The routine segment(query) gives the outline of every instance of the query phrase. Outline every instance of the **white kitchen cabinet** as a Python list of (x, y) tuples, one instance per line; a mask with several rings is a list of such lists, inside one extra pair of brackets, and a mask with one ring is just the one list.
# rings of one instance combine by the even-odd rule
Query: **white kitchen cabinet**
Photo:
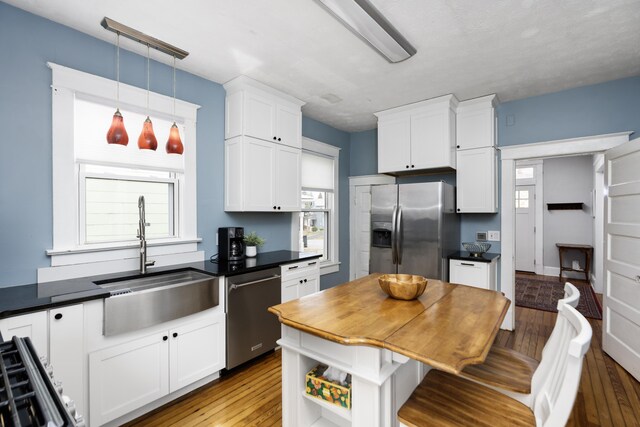
[(281, 266), (281, 281), (282, 285), (281, 302), (285, 302), (305, 296), (319, 291), (319, 259), (312, 259), (290, 264), (285, 264)]
[(497, 257), (488, 262), (450, 259), (450, 263), (449, 282), (471, 286), (486, 289), (497, 290), (497, 277), (496, 275)]
[(404, 174), (433, 169), (456, 169), (455, 147), (456, 135), (456, 120), (455, 111), (458, 101), (452, 94), (376, 113), (378, 120), (378, 173)]
[(458, 165), (457, 174), (457, 188), (456, 195), (457, 199), (456, 208), (458, 213), (493, 213), (497, 212), (497, 181), (496, 177), (497, 171), (497, 156), (496, 149), (492, 147), (464, 150), (457, 151), (457, 161)]
[(170, 330), (169, 360), (170, 366), (170, 392), (173, 392), (207, 376), (219, 371), (225, 367), (225, 358), (224, 347), (218, 344), (225, 340), (224, 333), (224, 323), (220, 321), (203, 320)]
[(138, 339), (98, 351), (89, 354), (89, 376), (90, 426), (98, 426), (154, 401), (169, 393), (169, 341), (168, 332), (159, 332)]
[(237, 136), (244, 135), (301, 149), (301, 107), (305, 103), (297, 99), (244, 76), (241, 76), (223, 85), (227, 93), (225, 108), (225, 139), (229, 139)]
[(87, 415), (84, 399), (84, 383), (85, 379), (84, 370), (84, 331), (83, 304), (74, 305), (50, 309), (48, 313), (49, 319), (49, 361), (53, 369), (55, 380), (62, 382), (64, 394), (69, 396), (74, 401), (78, 414)]
[(224, 368), (224, 313), (196, 321), (188, 322), (165, 331), (161, 331), (89, 353), (89, 380), (90, 414), (91, 425), (100, 425), (124, 415), (208, 376)]
[(495, 108), (497, 104), (497, 97), (495, 94), (459, 103), (457, 111), (457, 153), (457, 213), (496, 213), (498, 208), (497, 197), (497, 153), (495, 149), (496, 141), (496, 121)]
[(13, 336), (24, 337), (29, 337), (33, 344), (39, 357), (48, 357), (48, 334), (47, 311), (41, 311), (2, 319), (0, 319), (0, 332), (5, 340), (10, 340)]
[(253, 211), (290, 212), (300, 210), (301, 172), (301, 152), (300, 148), (294, 148), (246, 136), (240, 136), (225, 141), (225, 211)]

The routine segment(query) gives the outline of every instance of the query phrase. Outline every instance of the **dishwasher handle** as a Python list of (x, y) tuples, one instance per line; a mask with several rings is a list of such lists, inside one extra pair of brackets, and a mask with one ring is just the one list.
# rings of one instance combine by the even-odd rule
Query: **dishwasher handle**
[(229, 292), (230, 292), (236, 289), (255, 284), (267, 281), (280, 278), (282, 276), (278, 275), (274, 275), (263, 279), (256, 280), (239, 284), (231, 284), (229, 287)]

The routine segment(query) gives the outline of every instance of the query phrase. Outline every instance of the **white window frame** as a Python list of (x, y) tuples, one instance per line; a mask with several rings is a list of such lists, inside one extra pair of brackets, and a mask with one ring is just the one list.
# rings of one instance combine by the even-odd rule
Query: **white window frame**
[[(53, 247), (45, 252), (51, 257), (51, 267), (38, 269), (38, 281), (58, 280), (92, 274), (99, 274), (137, 268), (139, 250), (137, 241), (85, 245), (79, 243), (81, 222), (80, 207), (80, 189), (81, 168), (75, 157), (74, 144), (74, 102), (77, 97), (115, 105), (115, 81), (48, 62), (48, 66), (52, 71), (52, 123)], [(175, 213), (178, 217), (175, 223), (175, 236), (167, 239), (155, 239), (148, 242), (149, 256), (156, 260), (156, 266), (204, 260), (204, 253), (197, 250), (197, 243), (201, 241), (197, 236), (196, 163), (196, 125), (198, 105), (176, 99), (175, 108), (175, 117), (184, 127), (185, 151), (183, 155), (183, 168), (173, 172), (179, 172), (182, 179), (178, 180), (179, 207)], [(124, 109), (146, 111), (147, 90), (120, 83), (120, 106)], [(151, 92), (149, 96), (149, 115), (173, 120), (174, 98)], [(156, 154), (160, 156), (167, 156), (161, 144)], [(132, 169), (131, 165), (124, 164), (109, 165)]]
[[(302, 137), (302, 150), (332, 158), (334, 162), (334, 190), (332, 195), (333, 201), (333, 207), (330, 211), (328, 220), (329, 228), (327, 235), (328, 243), (327, 243), (330, 256), (328, 259), (320, 263), (320, 274), (323, 275), (338, 272), (340, 267), (339, 254), (339, 160), (340, 148), (310, 138)], [(300, 251), (299, 243), (300, 239), (299, 230), (299, 218), (300, 212), (296, 212), (292, 214), (291, 239), (291, 246), (293, 251)]]

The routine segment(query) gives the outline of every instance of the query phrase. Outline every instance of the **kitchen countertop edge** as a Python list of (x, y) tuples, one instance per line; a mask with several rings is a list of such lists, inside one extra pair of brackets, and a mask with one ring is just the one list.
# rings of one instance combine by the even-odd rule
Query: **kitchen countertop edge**
[[(37, 284), (30, 284), (0, 288), (0, 319), (7, 318), (63, 306), (71, 305), (94, 300), (108, 298), (110, 295), (109, 291), (104, 290), (93, 282), (109, 280), (140, 275), (138, 271), (125, 271), (123, 272), (84, 277)], [(208, 260), (192, 263), (159, 267), (149, 270), (150, 274), (191, 269), (216, 277), (223, 276), (227, 277), (255, 271), (258, 271), (283, 265), (322, 257), (318, 254), (306, 254), (298, 252), (284, 250), (261, 253), (255, 258), (256, 264), (250, 267), (241, 264), (217, 263)]]

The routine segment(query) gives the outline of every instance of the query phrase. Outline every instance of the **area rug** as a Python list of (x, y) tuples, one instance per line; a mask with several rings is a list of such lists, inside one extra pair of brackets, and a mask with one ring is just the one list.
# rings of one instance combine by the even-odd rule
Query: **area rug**
[[(546, 277), (534, 276), (529, 277), (517, 275), (516, 278), (515, 292), (516, 306), (524, 307), (542, 310), (546, 311), (557, 312), (557, 304), (558, 300), (564, 297), (564, 281), (551, 280)], [(580, 298), (577, 310), (586, 317), (597, 319), (602, 319), (602, 309), (593, 289), (591, 285), (575, 281), (570, 283), (575, 285), (580, 292)]]

